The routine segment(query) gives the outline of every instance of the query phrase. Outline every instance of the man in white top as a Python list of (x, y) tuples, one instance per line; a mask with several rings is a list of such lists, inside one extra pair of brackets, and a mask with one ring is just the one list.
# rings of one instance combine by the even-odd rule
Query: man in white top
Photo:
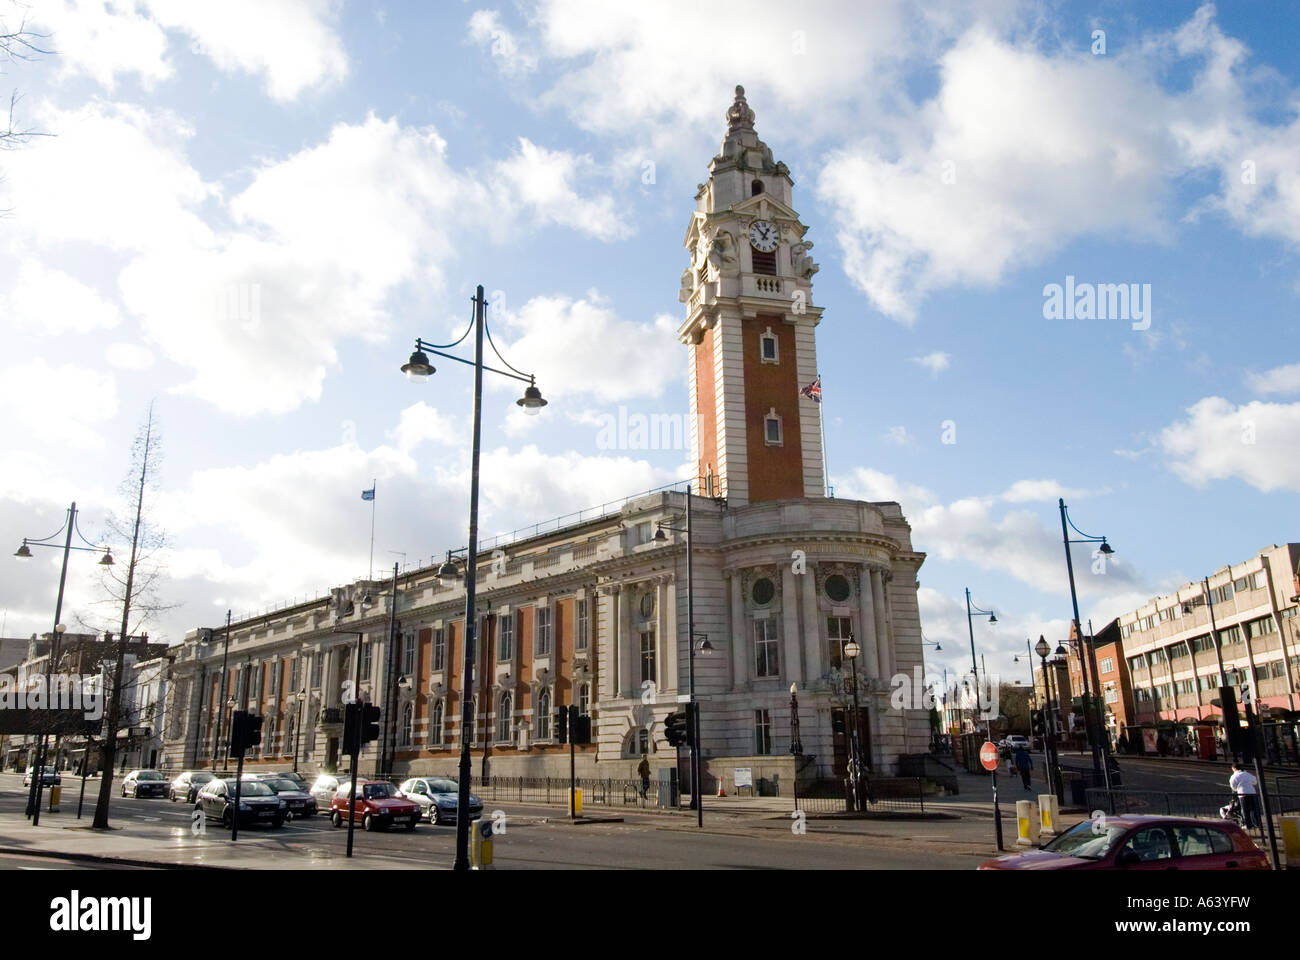
[(1242, 763), (1235, 763), (1231, 766), (1234, 771), (1229, 780), (1229, 785), (1238, 798), (1241, 806), (1246, 828), (1250, 829), (1259, 825), (1259, 817), (1257, 805), (1257, 778), (1243, 767)]

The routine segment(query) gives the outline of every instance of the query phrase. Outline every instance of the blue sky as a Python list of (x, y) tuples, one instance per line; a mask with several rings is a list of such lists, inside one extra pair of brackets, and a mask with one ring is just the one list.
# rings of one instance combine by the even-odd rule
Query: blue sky
[[(378, 477), (376, 567), (423, 559), (464, 542), (470, 371), (447, 364), (422, 388), (397, 373), (415, 337), (459, 336), (475, 283), (489, 290), (493, 331), (512, 365), (535, 371), (551, 406), (536, 420), (519, 416), (512, 383), (490, 383), (484, 423), (483, 535), (491, 535), (684, 477), (685, 450), (606, 449), (597, 441), (602, 416), (686, 413), (685, 352), (675, 339), (683, 234), (737, 82), (745, 85), (759, 134), (794, 173), (796, 203), (822, 266), (814, 282), (831, 480), (840, 495), (900, 500), (928, 559), (920, 574), (924, 631), (945, 646), (931, 666), (965, 667), (964, 586), (1002, 622), (977, 629), (989, 668), (1018, 679), (1025, 636), (1063, 638), (1070, 610), (1055, 499), (1064, 495), (1080, 528), (1110, 537), (1118, 562), (1098, 577), (1080, 549), (1082, 608), (1098, 625), (1155, 593), (1288, 538), (1300, 480), (1300, 365), (1294, 351), (1300, 232), (1297, 12), (1289, 3), (850, 4), (472, 4), (82, 2), (40, 0), (28, 14), (56, 54), (5, 67), (21, 125), (52, 134), (0, 155), (0, 320), (7, 344), (0, 366), (0, 532), (12, 542), (53, 531), (72, 498), (92, 539), (117, 501), (131, 438), (153, 398), (166, 446), (153, 517), (169, 534), (167, 599), (179, 605), (148, 627), (160, 637), (327, 588), (366, 573), (370, 514), (359, 493)], [(1137, 331), (1128, 319), (1045, 320), (1044, 286), (1077, 282), (1151, 285), (1151, 328)], [(6, 635), (49, 629), (58, 558), (50, 552), (0, 578)], [(95, 624), (93, 562), (71, 573), (68, 608)]]

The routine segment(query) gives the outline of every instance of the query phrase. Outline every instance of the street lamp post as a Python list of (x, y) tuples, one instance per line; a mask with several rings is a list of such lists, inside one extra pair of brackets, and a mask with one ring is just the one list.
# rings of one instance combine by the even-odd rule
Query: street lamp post
[(528, 382), (523, 397), (515, 402), (529, 414), (537, 414), (546, 403), (536, 385), (534, 376), (522, 373), (505, 361), (492, 343), (492, 350), (508, 370), (486, 367), (483, 361), (483, 344), (486, 325), (484, 287), (478, 284), (475, 293), (472, 325), (475, 333), (475, 352), (473, 362), (444, 351), (460, 343), (469, 331), (451, 344), (432, 344), (417, 338), (414, 351), (401, 369), (412, 382), (425, 382), (436, 371), (429, 361), (428, 352), (474, 367), (474, 380), (468, 548), (465, 572), (465, 631), (461, 715), (461, 745), (459, 765), (456, 850), (454, 870), (468, 870), (470, 866), (469, 807), (471, 764), (470, 754), (473, 702), (472, 698), (476, 617), (475, 607), (478, 552), (478, 513), (483, 373), (485, 369), (506, 377)]
[(851, 745), (852, 762), (853, 766), (851, 778), (853, 783), (854, 801), (855, 808), (860, 812), (865, 811), (865, 798), (863, 788), (863, 761), (860, 737), (860, 710), (856, 664), (861, 648), (851, 636), (843, 648), (844, 655), (849, 658), (851, 664), (853, 696), (853, 723)]
[[(230, 642), (231, 622), (231, 610), (228, 609), (223, 648), (223, 655), (220, 679), (220, 685), (217, 704), (224, 703), (227, 697), (228, 669), (228, 658)], [(224, 709), (218, 711), (213, 744), (212, 767), (215, 773), (220, 750), (222, 729), (225, 713)]]
[[(1070, 544), (1075, 543), (1099, 543), (1098, 551), (1105, 557), (1114, 553), (1105, 536), (1093, 536), (1082, 533), (1069, 519), (1067, 507), (1061, 497), (1058, 501), (1072, 602), (1074, 635), (1078, 638), (1081, 654), (1082, 691), (1084, 700), (1085, 732), (1091, 749), (1094, 779), (1100, 772), (1108, 793), (1111, 789), (1110, 761), (1108, 743), (1099, 735), (1094, 735), (1094, 708), (1090, 691), (1089, 674), (1089, 645), (1082, 632)], [(1080, 536), (1071, 540), (1069, 534), (1070, 529)], [(1101, 722), (1099, 715), (1095, 721)]]
[[(14, 556), (20, 559), (30, 559), (32, 555), (29, 548), (33, 546), (59, 548), (58, 542), (51, 542), (61, 533), (66, 533), (62, 549), (63, 553), (50, 650), (45, 666), (43, 682), (48, 690), (50, 678), (59, 659), (62, 636), (66, 629), (61, 620), (69, 557), (71, 551), (104, 552), (99, 565), (111, 566), (114, 561), (108, 548), (94, 545), (82, 535), (77, 524), (77, 503), (71, 502), (64, 526), (45, 538), (24, 538)], [(32, 820), (32, 826), (39, 826), (41, 795), (43, 787), (45, 757), (47, 746), (47, 732), (42, 730), (38, 739), (31, 787), (26, 813)], [(74, 530), (86, 546), (72, 546), (72, 537)]]
[(1045, 730), (1047, 771), (1050, 784), (1060, 803), (1064, 804), (1064, 794), (1063, 783), (1055, 740), (1055, 721), (1052, 708), (1046, 658), (1051, 649), (1042, 635), (1034, 649), (1041, 659), (1044, 684), (1045, 710)]
[(790, 712), (791, 744), (790, 751), (795, 765), (793, 779), (793, 791), (795, 810), (798, 811), (798, 798), (797, 794), (799, 767), (799, 758), (803, 752), (803, 747), (801, 742), (797, 695), (797, 683), (792, 682), (789, 689), (790, 695)]
[[(978, 729), (978, 716), (983, 711), (980, 699), (979, 680), (979, 670), (976, 658), (973, 631), (973, 615), (989, 616), (988, 622), (995, 625), (998, 621), (994, 613), (990, 610), (983, 610), (973, 605), (969, 588), (966, 588), (965, 593), (972, 664), (972, 670), (974, 677), (976, 708), (976, 728)], [(986, 723), (986, 739), (991, 739), (991, 717)]]
[(295, 725), (294, 752), (293, 772), (297, 773), (300, 753), (299, 749), (301, 738), (301, 730), (304, 720), (304, 716), (305, 704), (308, 698), (305, 686), (296, 694), (296, 698), (299, 708), (297, 722)]
[[(1206, 601), (1211, 627), (1211, 633), (1215, 649), (1219, 680), (1218, 686), (1221, 688), (1228, 683), (1222, 655), (1222, 647), (1214, 613), (1213, 596), (1206, 576), (1203, 580)], [(1224, 729), (1223, 743), (1225, 760), (1228, 758), (1231, 747), (1227, 733), (1226, 718), (1221, 705), (1220, 710), (1221, 725)], [(1219, 699), (1222, 704), (1222, 692)]]

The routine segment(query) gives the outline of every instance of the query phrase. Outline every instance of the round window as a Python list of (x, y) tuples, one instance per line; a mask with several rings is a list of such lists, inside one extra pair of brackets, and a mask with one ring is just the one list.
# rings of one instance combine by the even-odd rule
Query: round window
[(846, 601), (852, 592), (848, 581), (843, 575), (835, 574), (827, 578), (824, 585), (825, 594), (831, 600), (838, 603)]
[(774, 596), (775, 590), (773, 582), (767, 578), (761, 578), (753, 584), (751, 595), (754, 603), (761, 606), (770, 603)]
[(655, 595), (651, 592), (645, 592), (640, 599), (640, 613), (643, 618), (649, 618), (653, 615), (655, 607)]

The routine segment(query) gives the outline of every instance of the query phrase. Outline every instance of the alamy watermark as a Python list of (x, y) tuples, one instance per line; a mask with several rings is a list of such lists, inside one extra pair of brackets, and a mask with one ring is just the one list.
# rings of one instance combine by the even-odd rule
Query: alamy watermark
[(0, 673), (0, 710), (28, 710), (83, 711), (86, 719), (93, 721), (103, 718), (103, 693), (98, 675), (63, 674), (57, 673), (49, 675), (36, 674), (20, 685), (9, 675)]
[(1050, 320), (1073, 319), (1124, 320), (1131, 321), (1133, 331), (1144, 331), (1150, 328), (1152, 315), (1151, 283), (1123, 283), (1094, 284), (1087, 282), (1077, 283), (1073, 275), (1066, 275), (1065, 284), (1051, 283), (1043, 287), (1044, 304), (1042, 310), (1043, 318)]

